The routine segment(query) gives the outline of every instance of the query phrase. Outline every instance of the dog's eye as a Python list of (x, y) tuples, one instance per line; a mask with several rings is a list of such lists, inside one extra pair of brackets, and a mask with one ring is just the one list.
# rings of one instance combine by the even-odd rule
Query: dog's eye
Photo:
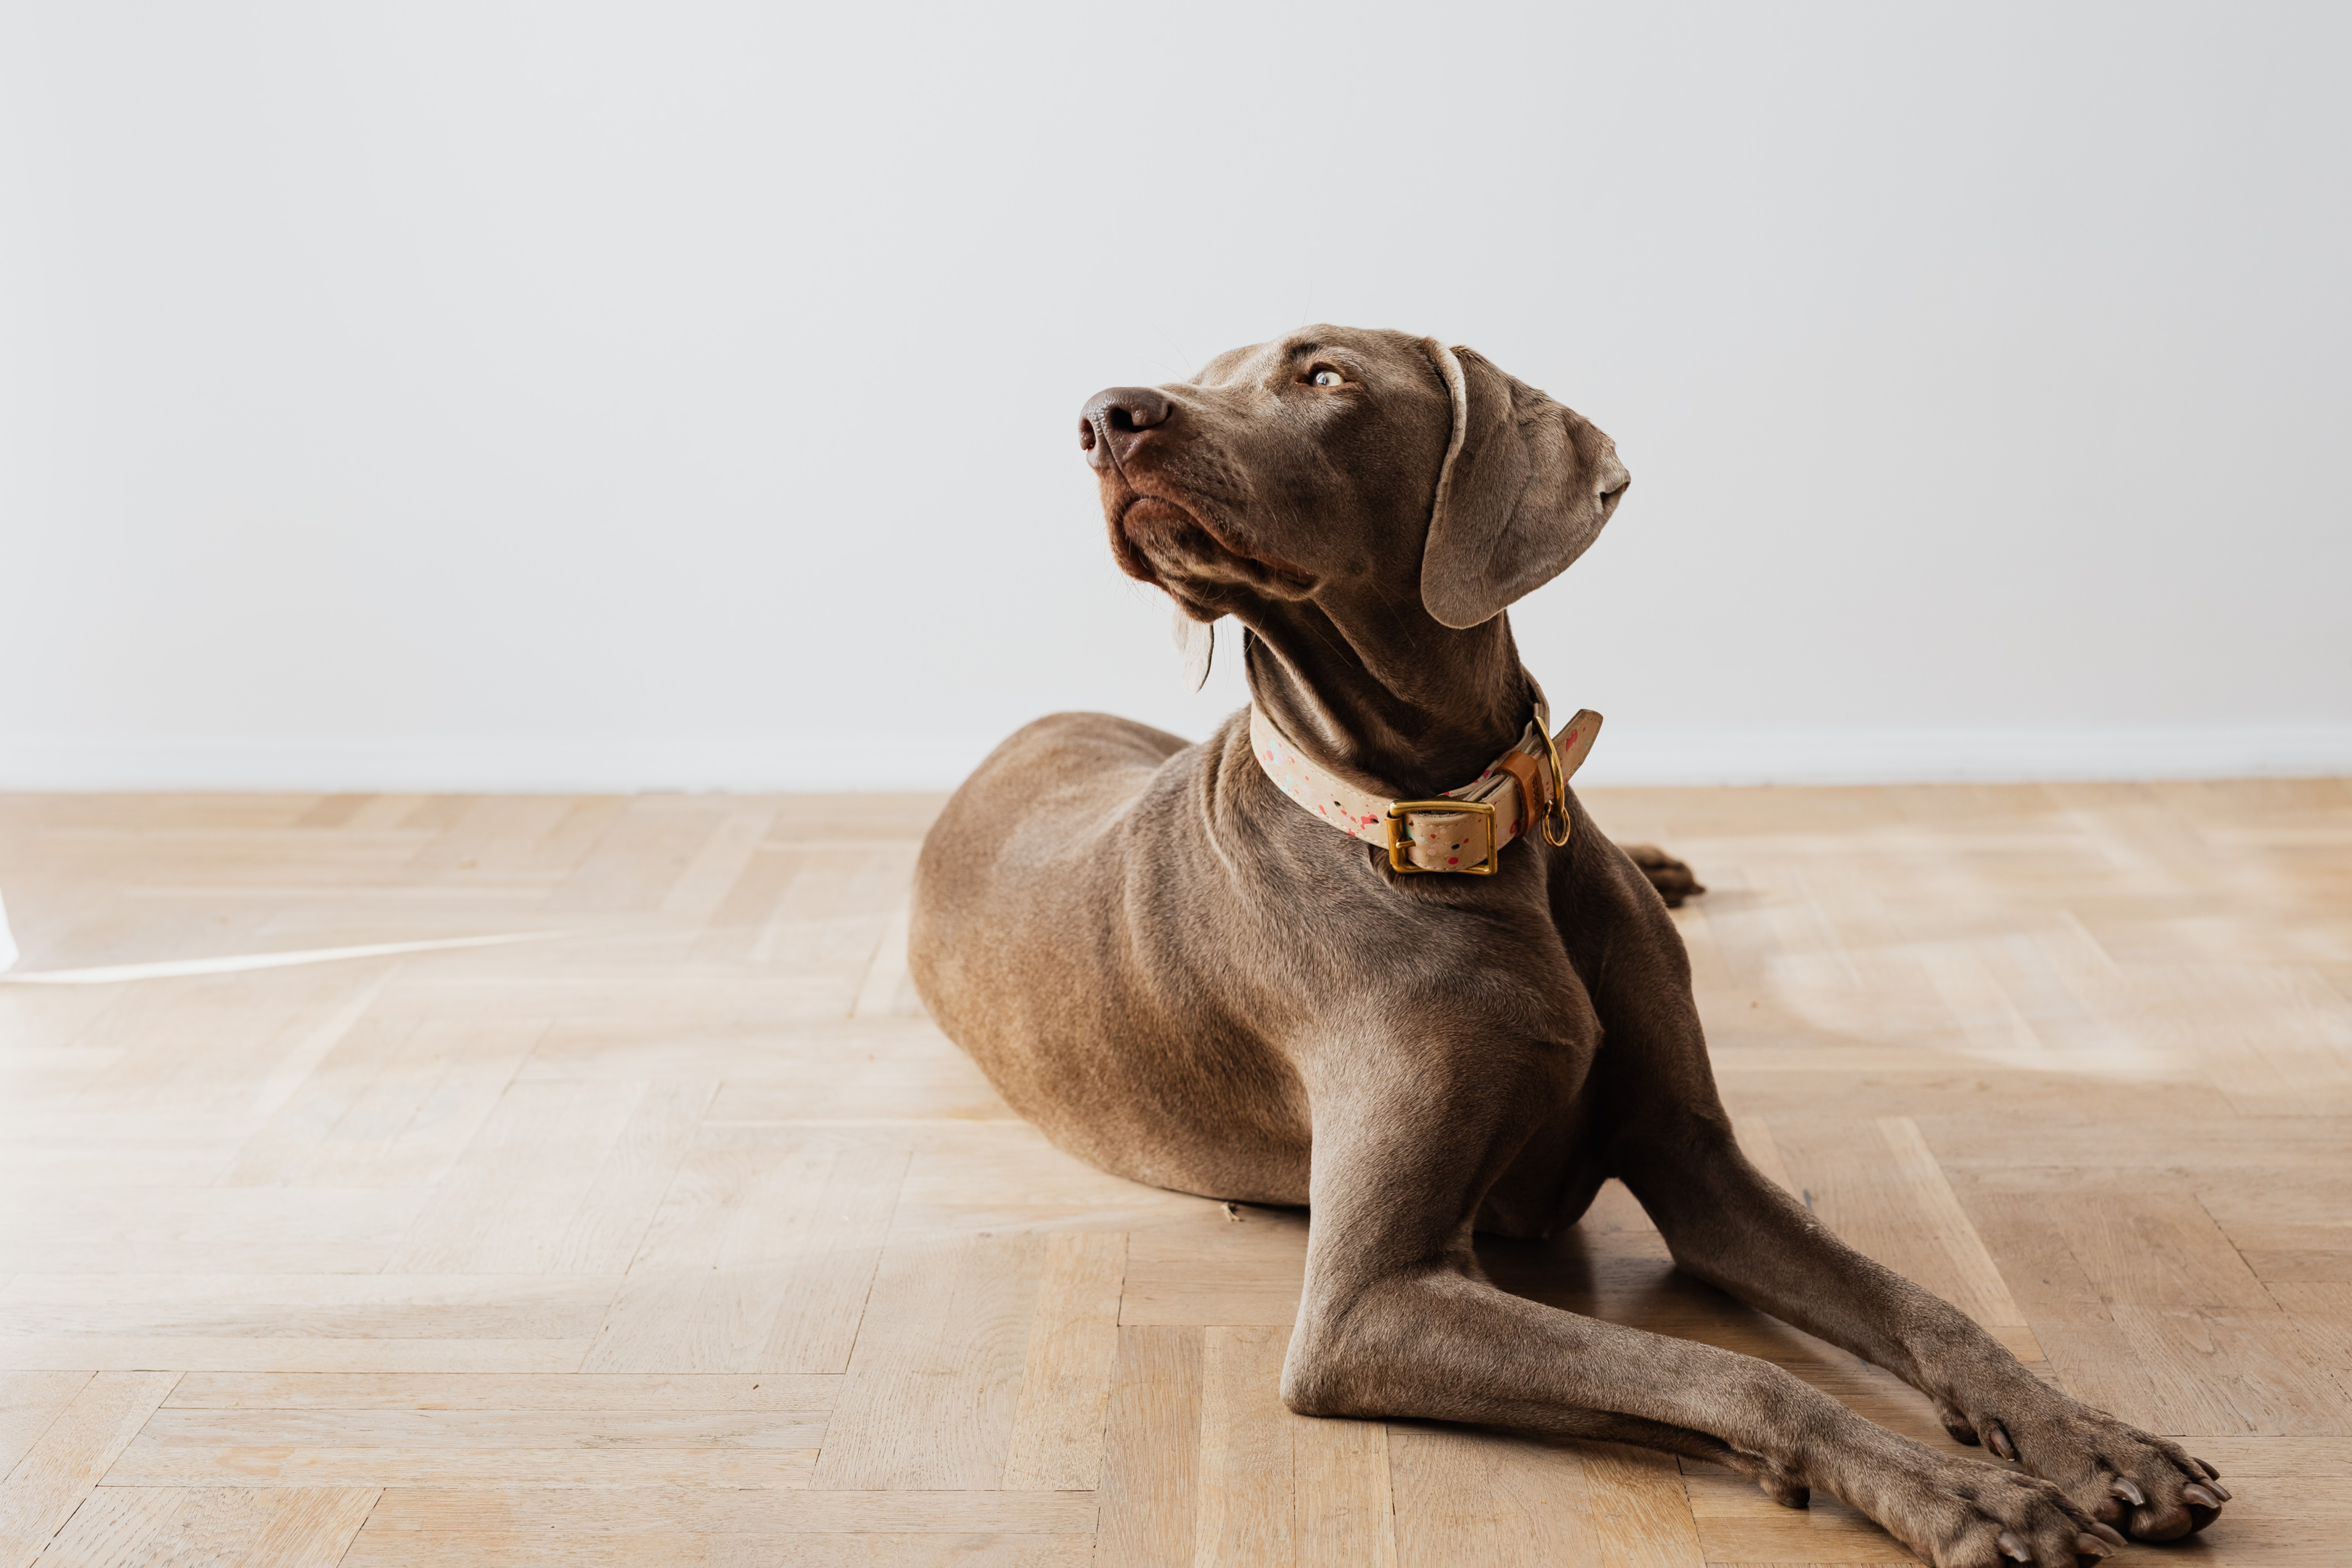
[(1318, 386), (1337, 386), (1344, 384), (1345, 379), (1341, 373), (1329, 367), (1319, 367), (1312, 372), (1308, 379), (1311, 384)]

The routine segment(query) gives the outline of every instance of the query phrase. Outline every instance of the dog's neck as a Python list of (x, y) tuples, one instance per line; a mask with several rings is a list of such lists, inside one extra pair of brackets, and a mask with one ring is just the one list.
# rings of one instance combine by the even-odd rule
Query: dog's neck
[(1253, 701), (1319, 763), (1410, 796), (1436, 795), (1472, 779), (1516, 740), (1531, 715), (1536, 689), (1520, 662), (1505, 615), (1464, 631), (1441, 626), (1414, 605), (1402, 614), (1388, 605), (1339, 607), (1338, 614), (1311, 600), (1264, 602), (1240, 616), (1252, 633), (1244, 666)]

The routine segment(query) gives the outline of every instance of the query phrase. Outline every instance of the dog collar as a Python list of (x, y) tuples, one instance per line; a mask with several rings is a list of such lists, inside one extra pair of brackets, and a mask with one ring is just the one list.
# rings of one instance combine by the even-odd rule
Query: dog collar
[[(1602, 721), (1600, 714), (1581, 710), (1554, 737), (1549, 733), (1549, 707), (1538, 694), (1534, 715), (1515, 744), (1472, 782), (1434, 799), (1398, 800), (1366, 793), (1307, 759), (1261, 708), (1251, 705), (1252, 751), (1263, 771), (1287, 796), (1333, 827), (1366, 842), (1385, 842), (1392, 869), (1402, 874), (1431, 872), (1489, 875), (1497, 868), (1500, 848), (1540, 821), (1548, 842), (1564, 846), (1569, 836), (1565, 785), (1589, 752)], [(1561, 826), (1554, 839), (1549, 819), (1556, 816)]]

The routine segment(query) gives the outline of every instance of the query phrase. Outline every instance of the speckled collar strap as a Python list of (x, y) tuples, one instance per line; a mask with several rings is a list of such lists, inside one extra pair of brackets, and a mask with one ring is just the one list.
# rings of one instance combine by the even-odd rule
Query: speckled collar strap
[(1569, 838), (1565, 785), (1588, 754), (1602, 721), (1599, 713), (1580, 710), (1554, 738), (1549, 735), (1549, 708), (1538, 695), (1534, 716), (1517, 743), (1469, 784), (1430, 800), (1398, 800), (1364, 792), (1307, 759), (1261, 708), (1252, 704), (1252, 751), (1267, 776), (1303, 808), (1355, 838), (1386, 846), (1396, 871), (1492, 874), (1503, 847), (1541, 822), (1548, 839), (1559, 846)]

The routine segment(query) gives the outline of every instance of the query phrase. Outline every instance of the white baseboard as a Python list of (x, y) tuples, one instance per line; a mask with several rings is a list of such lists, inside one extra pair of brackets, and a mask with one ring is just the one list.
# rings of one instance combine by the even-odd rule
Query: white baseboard
[(359, 793), (555, 793), (921, 791), (952, 789), (1003, 736), (888, 732), (809, 735), (766, 741), (630, 736), (600, 739), (299, 738), (278, 737), (133, 740), (66, 738), (0, 739), (0, 791), (200, 791)]
[[(0, 740), (0, 790), (501, 793), (635, 793), (649, 791), (815, 792), (951, 789), (1003, 736), (892, 732), (816, 735), (766, 741), (624, 737), (605, 740), (191, 739), (128, 740), (63, 737)], [(1870, 784), (2352, 775), (2352, 723), (2075, 729), (1652, 729), (1620, 721), (1606, 731), (1578, 782), (1594, 785)]]
[(2223, 726), (1999, 729), (1929, 728), (1901, 729), (1643, 730), (1634, 724), (1610, 726), (1578, 779), (1580, 784), (1688, 785), (2074, 781), (2352, 775), (2352, 722)]

